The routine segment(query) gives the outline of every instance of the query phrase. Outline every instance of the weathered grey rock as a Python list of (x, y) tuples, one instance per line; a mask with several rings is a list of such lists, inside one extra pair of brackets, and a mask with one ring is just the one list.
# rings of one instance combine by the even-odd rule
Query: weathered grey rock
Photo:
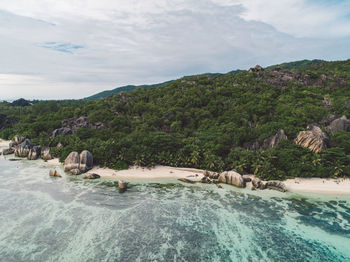
[(57, 149), (62, 148), (64, 147), (62, 143), (60, 141), (56, 146)]
[(52, 137), (54, 138), (58, 136), (65, 136), (72, 135), (73, 133), (72, 129), (67, 127), (65, 127), (57, 129), (52, 132)]
[(14, 148), (10, 148), (8, 149), (4, 149), (2, 152), (3, 155), (9, 155), (14, 154), (15, 150)]
[(221, 173), (219, 176), (218, 181), (224, 183), (233, 185), (237, 187), (243, 188), (245, 187), (245, 183), (242, 176), (238, 173), (234, 171), (228, 171)]
[(265, 188), (279, 191), (284, 192), (288, 191), (287, 190), (286, 187), (284, 183), (280, 181), (266, 181), (265, 184)]
[(207, 183), (208, 184), (212, 183), (212, 181), (209, 177), (203, 176), (200, 180), (201, 183)]
[(249, 72), (261, 72), (265, 70), (259, 65), (257, 65), (253, 68), (251, 68), (250, 67)]
[(25, 139), (24, 142), (17, 146), (16, 145), (15, 152), (15, 156), (20, 157), (27, 157), (29, 153), (32, 148), (32, 146), (29, 139)]
[(253, 181), (252, 180), (250, 175), (249, 175), (242, 175), (242, 177), (245, 183)]
[(80, 157), (80, 163), (79, 168), (83, 173), (88, 171), (89, 170), (93, 168), (93, 157), (91, 153), (87, 150), (85, 150), (81, 152)]
[(53, 177), (61, 177), (61, 175), (54, 169), (50, 169), (49, 175)]
[(252, 189), (264, 189), (264, 185), (265, 186), (262, 181), (258, 178), (257, 177), (253, 177), (252, 180)]
[(70, 172), (71, 170), (78, 169), (79, 171), (80, 160), (80, 156), (78, 152), (71, 152), (67, 157), (65, 160), (64, 165), (64, 171), (66, 172)]
[(74, 168), (76, 169), (71, 169), (69, 172), (73, 175), (80, 175), (82, 173), (80, 169)]
[(122, 190), (126, 190), (127, 188), (127, 182), (125, 182), (121, 180), (119, 180), (118, 183), (118, 188)]
[(43, 147), (41, 150), (41, 154), (40, 154), (42, 159), (46, 161), (53, 159), (52, 155), (50, 153), (50, 148), (48, 147)]
[(328, 132), (332, 133), (333, 134), (337, 132), (342, 131), (350, 132), (350, 120), (345, 116), (341, 116), (343, 117), (333, 120), (327, 128)]
[(324, 126), (328, 126), (330, 123), (336, 119), (337, 119), (335, 115), (331, 114), (329, 114), (320, 121), (320, 124)]
[(269, 148), (275, 147), (278, 143), (278, 142), (282, 140), (286, 140), (288, 139), (283, 129), (280, 130), (280, 131), (275, 134), (275, 135), (268, 138), (264, 140), (262, 145), (261, 148), (265, 150)]
[(33, 146), (30, 150), (27, 157), (30, 160), (36, 160), (40, 157), (41, 153), (41, 147), (39, 146)]
[(84, 178), (89, 179), (99, 179), (100, 177), (100, 175), (93, 173), (88, 173), (84, 175)]
[(297, 137), (294, 141), (297, 144), (310, 149), (312, 151), (316, 153), (320, 153), (321, 152), (328, 147), (329, 141), (328, 137), (327, 136), (321, 129), (321, 128), (315, 125), (310, 125), (307, 127), (307, 131), (300, 131)]
[(204, 173), (204, 176), (209, 178), (212, 179), (218, 179), (219, 175), (219, 173), (215, 172), (207, 171), (207, 169)]
[(21, 136), (16, 136), (13, 138), (13, 142), (17, 145), (18, 145), (24, 142), (26, 138)]

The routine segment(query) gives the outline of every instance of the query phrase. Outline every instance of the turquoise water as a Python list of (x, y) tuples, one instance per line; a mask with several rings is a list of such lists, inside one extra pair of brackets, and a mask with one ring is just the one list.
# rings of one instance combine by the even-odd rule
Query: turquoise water
[(30, 161), (11, 162), (0, 157), (0, 261), (175, 261), (350, 261), (350, 197), (285, 194), (271, 191), (256, 192), (241, 190), (228, 186), (218, 190), (215, 186), (202, 184), (190, 185), (179, 184), (175, 181), (144, 183), (133, 182), (131, 189), (122, 194), (117, 191), (115, 182), (106, 180), (88, 181), (75, 177), (51, 178), (48, 174), (50, 168), (41, 161)]

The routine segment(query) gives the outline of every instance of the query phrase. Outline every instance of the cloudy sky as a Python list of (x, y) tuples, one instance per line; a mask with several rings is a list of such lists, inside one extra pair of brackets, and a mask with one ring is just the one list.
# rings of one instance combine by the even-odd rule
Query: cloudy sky
[(226, 72), (236, 69), (246, 69), (256, 64), (265, 66), (282, 62), (309, 59), (341, 60), (350, 58), (350, 1), (342, 0), (172, 0), (0, 0), (0, 99), (31, 98), (47, 99), (80, 98), (105, 90), (128, 84), (139, 84), (156, 83), (188, 75), (207, 72)]

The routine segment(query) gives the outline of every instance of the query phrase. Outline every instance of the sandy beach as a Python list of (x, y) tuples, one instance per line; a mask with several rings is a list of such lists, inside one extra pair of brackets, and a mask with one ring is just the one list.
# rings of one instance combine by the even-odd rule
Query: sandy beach
[(346, 195), (350, 195), (350, 179), (346, 179), (340, 178), (341, 179), (321, 178), (297, 178), (293, 179), (289, 179), (284, 182), (288, 191), (295, 192), (313, 193), (326, 194)]
[(4, 140), (0, 139), (0, 147), (8, 147), (10, 142), (12, 141), (6, 140)]
[[(180, 168), (165, 166), (157, 166), (150, 168), (133, 166), (126, 170), (115, 170), (96, 166), (91, 170), (86, 173), (95, 173), (106, 179), (119, 179), (127, 181), (136, 180), (159, 179), (173, 179), (186, 178), (195, 181), (199, 181), (204, 175), (204, 170), (189, 168)], [(285, 184), (288, 191), (293, 192), (307, 193), (326, 194), (346, 195), (350, 195), (350, 179), (315, 178), (294, 178), (283, 181)], [(46, 162), (47, 165), (53, 167), (63, 167), (63, 164), (59, 162), (58, 158), (55, 158)], [(8, 147), (10, 141), (0, 139), (0, 147)]]

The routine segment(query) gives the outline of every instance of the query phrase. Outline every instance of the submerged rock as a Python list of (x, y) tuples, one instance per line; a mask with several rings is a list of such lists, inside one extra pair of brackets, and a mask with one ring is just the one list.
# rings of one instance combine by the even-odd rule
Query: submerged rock
[(126, 191), (128, 186), (127, 187), (127, 182), (120, 180), (119, 179), (118, 184), (119, 192), (124, 192)]
[(245, 187), (245, 183), (243, 177), (238, 173), (234, 171), (228, 171), (221, 173), (219, 176), (218, 181), (224, 183), (233, 185), (237, 187), (243, 188)]
[(297, 137), (294, 141), (297, 144), (307, 148), (316, 153), (319, 153), (326, 149), (327, 149), (329, 141), (328, 137), (327, 136), (321, 129), (321, 128), (315, 125), (310, 125), (307, 127), (307, 131), (300, 131)]
[(81, 152), (80, 157), (80, 163), (79, 167), (80, 171), (84, 173), (93, 168), (93, 157), (91, 153), (87, 150), (85, 150)]
[(49, 175), (53, 177), (63, 177), (54, 169), (50, 169)]
[(76, 168), (77, 169), (71, 169), (69, 172), (73, 175), (80, 175), (82, 173), (81, 170)]
[(89, 179), (99, 179), (100, 177), (100, 175), (93, 173), (87, 173), (89, 174), (85, 174), (84, 177), (84, 178)]
[(194, 184), (192, 183), (195, 183), (195, 181), (185, 178), (179, 178), (178, 180), (182, 182)]

